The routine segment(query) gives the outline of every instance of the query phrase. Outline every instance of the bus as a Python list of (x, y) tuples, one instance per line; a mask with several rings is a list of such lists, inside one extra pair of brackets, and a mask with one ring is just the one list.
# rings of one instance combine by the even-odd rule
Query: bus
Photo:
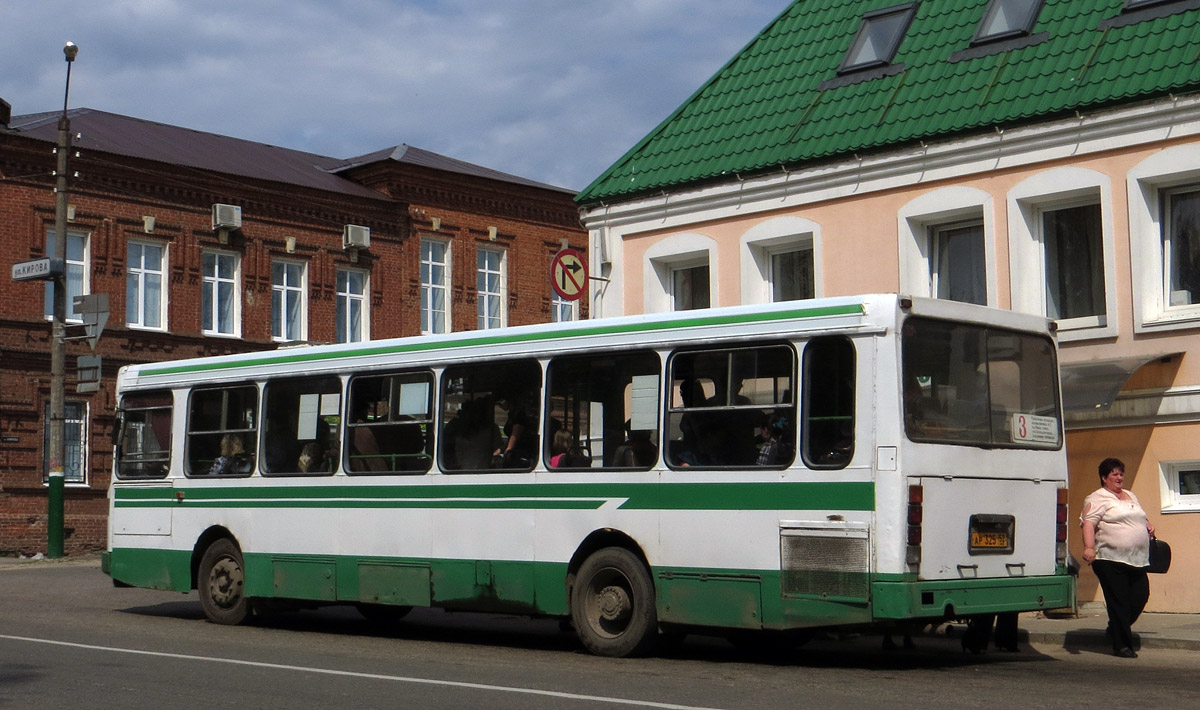
[(1067, 475), (1055, 335), (1045, 318), (954, 302), (881, 294), (559, 323), (132, 365), (118, 373), (118, 420), (104, 569), (115, 584), (196, 593), (209, 621), (233, 625), (280, 606), (355, 605), (368, 619), (395, 620), (416, 606), (568, 619), (586, 650), (610, 657), (650, 653), (661, 638), (700, 633), (798, 643), (817, 629), (932, 622), (1074, 606), (1066, 549)]

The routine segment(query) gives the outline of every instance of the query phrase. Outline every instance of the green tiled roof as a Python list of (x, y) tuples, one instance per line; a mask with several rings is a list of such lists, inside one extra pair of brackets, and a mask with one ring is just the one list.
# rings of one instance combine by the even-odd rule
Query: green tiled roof
[(923, 140), (1028, 123), (1083, 110), (1200, 90), (1200, 3), (1190, 0), (1160, 4), (1137, 15), (1167, 15), (1122, 24), (1124, 0), (1047, 0), (1023, 48), (1017, 40), (996, 42), (991, 53), (951, 61), (955, 54), (968, 49), (989, 0), (922, 0), (891, 64), (903, 70), (852, 84), (822, 88), (822, 83), (834, 78), (865, 12), (897, 5), (902, 0), (797, 0), (677, 110), (575, 198), (583, 204), (615, 200), (738, 174), (743, 176), (845, 155), (877, 151)]

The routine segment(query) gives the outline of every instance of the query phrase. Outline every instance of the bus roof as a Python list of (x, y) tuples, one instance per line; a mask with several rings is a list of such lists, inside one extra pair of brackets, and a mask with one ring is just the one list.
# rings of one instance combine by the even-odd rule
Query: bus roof
[[(536, 355), (598, 347), (628, 348), (669, 343), (697, 342), (724, 337), (779, 335), (853, 329), (883, 330), (895, 324), (900, 296), (891, 293), (661, 313), (398, 338), (344, 344), (295, 347), (267, 351), (131, 365), (120, 369), (118, 389), (137, 388), (254, 378), (300, 368), (306, 374), (376, 366), (387, 367), (433, 364), (445, 359), (470, 360), (501, 355)], [(994, 323), (1012, 328), (1046, 330), (1046, 319), (965, 304), (921, 298), (911, 300), (914, 312), (960, 319)]]

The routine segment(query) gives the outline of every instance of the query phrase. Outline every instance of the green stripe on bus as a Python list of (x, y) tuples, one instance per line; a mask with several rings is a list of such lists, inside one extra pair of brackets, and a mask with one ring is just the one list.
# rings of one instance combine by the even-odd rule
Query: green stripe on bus
[(558, 340), (575, 337), (640, 333), (687, 328), (777, 321), (846, 315), (861, 315), (866, 311), (863, 304), (846, 305), (799, 309), (772, 313), (743, 313), (719, 316), (702, 316), (657, 322), (638, 322), (615, 325), (603, 324), (565, 328), (533, 333), (484, 335), (471, 338), (448, 340), (437, 339), (415, 340), (395, 344), (371, 346), (332, 352), (325, 350), (274, 352), (268, 355), (232, 361), (221, 359), (217, 361), (183, 364), (146, 365), (139, 371), (142, 376), (150, 376), (234, 369), (259, 366), (309, 363), (347, 358), (434, 351), (455, 348), (463, 348), (527, 342)]
[(115, 507), (147, 507), (389, 508), (596, 509), (609, 502), (616, 502), (621, 510), (844, 510), (870, 511), (874, 509), (874, 487), (872, 482), (809, 482), (801, 483), (663, 483), (511, 484), (417, 485), (243, 486), (154, 488), (115, 488)]

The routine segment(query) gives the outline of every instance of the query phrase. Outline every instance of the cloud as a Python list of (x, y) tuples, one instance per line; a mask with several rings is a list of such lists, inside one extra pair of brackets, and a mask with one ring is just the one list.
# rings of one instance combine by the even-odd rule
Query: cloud
[(290, 0), (231, 1), (113, 0), (108, 2), (43, 0), (6, 5), (0, 36), (0, 93), (18, 115), (61, 108), (65, 70), (60, 47), (69, 38), (82, 48), (72, 71), (71, 106), (88, 107), (339, 157), (350, 157), (403, 142), (521, 176), (578, 189), (586, 185), (680, 104), (786, 5), (786, 0), (746, 0), (738, 4), (698, 0), (507, 0), (503, 3), (456, 0)]

